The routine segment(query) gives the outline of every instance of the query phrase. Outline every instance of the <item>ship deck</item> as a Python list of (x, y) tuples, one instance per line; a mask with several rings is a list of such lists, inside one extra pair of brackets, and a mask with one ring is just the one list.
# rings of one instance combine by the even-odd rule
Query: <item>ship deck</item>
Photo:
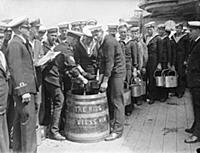
[(126, 117), (124, 134), (121, 138), (113, 141), (108, 142), (104, 141), (95, 143), (79, 143), (68, 141), (58, 141), (47, 139), (46, 138), (38, 148), (38, 153), (196, 153), (196, 148), (200, 147), (200, 143), (190, 144), (185, 144), (184, 139), (189, 135), (183, 130), (191, 126), (193, 119), (192, 106), (191, 101), (191, 97), (188, 90), (183, 97), (184, 98), (179, 99), (175, 97), (171, 97), (164, 103), (157, 102), (151, 105), (144, 103), (140, 106), (136, 106), (131, 116)]

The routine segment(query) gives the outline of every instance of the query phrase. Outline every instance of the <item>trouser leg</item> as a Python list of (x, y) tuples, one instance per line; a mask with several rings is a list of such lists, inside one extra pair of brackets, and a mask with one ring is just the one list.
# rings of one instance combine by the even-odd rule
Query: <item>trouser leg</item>
[(21, 99), (22, 98), (17, 96), (13, 98), (16, 102), (16, 116), (14, 120), (13, 143), (13, 151), (16, 152), (31, 153), (35, 153), (37, 152), (36, 135), (36, 116), (35, 103), (35, 99), (34, 95), (31, 95), (31, 101), (28, 103), (22, 103)]
[(125, 116), (124, 109), (124, 105), (123, 90), (124, 80), (123, 78), (119, 78), (111, 77), (109, 81), (110, 81), (110, 86), (111, 84), (110, 88), (111, 94), (110, 93), (111, 99), (111, 103), (113, 104), (114, 108), (114, 119), (113, 132), (119, 133), (121, 134), (123, 132)]
[(53, 109), (52, 118), (51, 122), (50, 129), (51, 134), (55, 134), (59, 132), (59, 126), (61, 114), (61, 109), (62, 111), (64, 101), (64, 97), (62, 91), (60, 87), (57, 87), (48, 83), (46, 83), (46, 87), (48, 90), (52, 98), (53, 104)]
[(7, 120), (6, 113), (2, 114), (0, 116), (0, 152), (3, 153), (8, 153), (9, 151), (9, 137), (8, 133)]

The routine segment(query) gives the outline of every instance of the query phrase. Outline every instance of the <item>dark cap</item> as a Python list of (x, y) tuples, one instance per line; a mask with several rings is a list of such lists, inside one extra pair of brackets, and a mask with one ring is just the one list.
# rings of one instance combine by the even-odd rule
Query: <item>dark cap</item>
[(69, 29), (70, 26), (68, 22), (61, 22), (63, 23), (59, 23), (58, 26), (59, 29)]
[(179, 27), (183, 28), (183, 23), (177, 23), (175, 27), (177, 27), (175, 28)]
[(108, 30), (112, 29), (116, 29), (117, 31), (118, 25), (112, 24), (108, 24), (110, 25), (106, 25), (108, 26)]
[(57, 33), (58, 31), (58, 29), (54, 27), (53, 28), (49, 28), (47, 31), (47, 33)]

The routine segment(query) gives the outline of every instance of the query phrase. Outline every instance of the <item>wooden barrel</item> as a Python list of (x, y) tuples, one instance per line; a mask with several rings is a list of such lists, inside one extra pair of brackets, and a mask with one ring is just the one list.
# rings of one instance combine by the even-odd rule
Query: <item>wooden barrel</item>
[(71, 92), (67, 93), (66, 104), (66, 113), (65, 132), (66, 138), (69, 140), (77, 142), (95, 142), (100, 141), (102, 140), (109, 135), (110, 131), (109, 119), (108, 106), (107, 100), (106, 93), (102, 93), (93, 95), (77, 95), (71, 94)]

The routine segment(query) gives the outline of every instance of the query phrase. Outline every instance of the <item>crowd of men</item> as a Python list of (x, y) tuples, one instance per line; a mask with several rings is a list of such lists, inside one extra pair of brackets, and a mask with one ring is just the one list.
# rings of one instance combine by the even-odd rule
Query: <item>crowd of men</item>
[[(26, 153), (37, 152), (36, 137), (36, 129), (37, 125), (41, 125), (48, 126), (48, 137), (57, 140), (65, 140), (63, 133), (65, 116), (63, 112), (66, 107), (64, 102), (66, 98), (66, 92), (70, 91), (74, 94), (96, 94), (99, 92), (107, 92), (111, 130), (110, 135), (104, 140), (108, 141), (120, 138), (123, 134), (125, 115), (129, 116), (132, 112), (135, 104), (141, 105), (141, 100), (135, 97), (131, 97), (133, 102), (125, 107), (124, 96), (124, 82), (130, 85), (139, 74), (147, 84), (147, 92), (144, 100), (152, 105), (156, 99), (164, 103), (169, 97), (169, 93), (172, 93), (179, 98), (183, 97), (186, 86), (186, 77), (188, 81), (187, 85), (191, 90), (195, 118), (193, 126), (189, 129), (185, 130), (193, 135), (184, 141), (187, 143), (199, 142), (200, 138), (200, 99), (199, 95), (200, 89), (200, 30), (200, 21), (188, 22), (190, 30), (184, 28), (183, 23), (177, 23), (175, 29), (168, 29), (165, 23), (157, 25), (155, 22), (150, 22), (141, 27), (130, 25), (123, 23), (119, 25), (108, 25), (107, 31), (104, 31), (101, 25), (98, 25), (96, 20), (85, 21), (69, 23), (62, 23), (55, 27), (43, 29), (39, 19), (31, 21), (25, 17), (18, 17), (3, 26), (3, 32), (0, 36), (0, 45), (1, 49), (0, 56), (0, 136), (0, 152), (9, 152), (9, 147), (12, 147), (14, 152), (19, 152)], [(154, 71), (167, 69), (178, 72), (178, 86), (174, 89), (168, 89), (156, 86), (154, 75)], [(41, 60), (45, 55), (58, 52), (58, 55), (41, 65)], [(85, 91), (85, 88), (90, 81), (96, 81), (100, 87)]]

